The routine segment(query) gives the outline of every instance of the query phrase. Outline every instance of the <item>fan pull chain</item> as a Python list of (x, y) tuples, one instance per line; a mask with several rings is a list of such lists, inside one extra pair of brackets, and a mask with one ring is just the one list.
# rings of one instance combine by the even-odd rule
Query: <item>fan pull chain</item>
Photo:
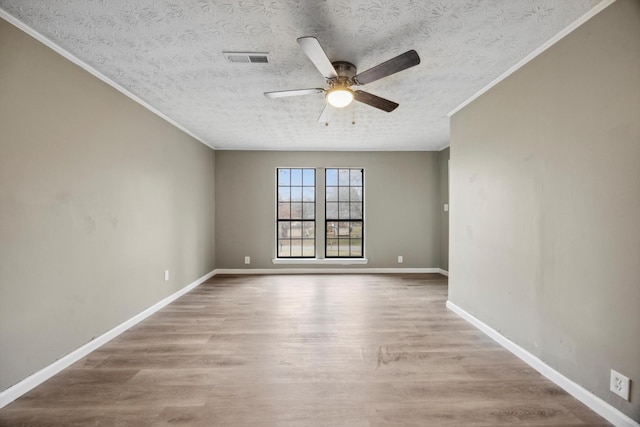
[(324, 108), (325, 116), (325, 127), (328, 127), (329, 125), (329, 117), (331, 109), (329, 108), (328, 103), (325, 103), (325, 110)]
[(352, 125), (355, 125), (356, 124), (355, 117), (355, 105), (352, 105)]

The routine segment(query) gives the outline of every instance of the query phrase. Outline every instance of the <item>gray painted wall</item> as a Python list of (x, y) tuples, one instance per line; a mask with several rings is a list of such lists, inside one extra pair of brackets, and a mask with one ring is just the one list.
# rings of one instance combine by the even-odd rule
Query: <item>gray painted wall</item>
[[(450, 300), (543, 360), (547, 364), (640, 422), (640, 1), (619, 0), (558, 43), (453, 116), (451, 123), (451, 183)], [(633, 379), (631, 404), (609, 392), (609, 375), (612, 368)]]
[(444, 205), (449, 203), (449, 170), (450, 148), (447, 148), (439, 152), (438, 158), (439, 166), (439, 193), (440, 203), (439, 207), (440, 227), (440, 233), (439, 240), (440, 268), (446, 271), (449, 269), (449, 212), (444, 210)]
[[(277, 167), (365, 167), (365, 255), (369, 262), (366, 266), (359, 265), (354, 267), (379, 268), (422, 268), (439, 267), (439, 177), (437, 152), (327, 152), (217, 151), (216, 156), (216, 238), (217, 268), (227, 269), (244, 268), (290, 268), (298, 266), (273, 265), (272, 259), (275, 255), (275, 171)], [(251, 256), (251, 266), (244, 265), (244, 256)], [(404, 264), (397, 264), (397, 255), (404, 255)]]
[[(214, 235), (214, 152), (85, 72), (4, 21), (0, 20), (0, 212), (0, 390), (4, 390), (176, 291), (215, 268)], [(163, 271), (170, 269), (170, 282), (164, 282)]]

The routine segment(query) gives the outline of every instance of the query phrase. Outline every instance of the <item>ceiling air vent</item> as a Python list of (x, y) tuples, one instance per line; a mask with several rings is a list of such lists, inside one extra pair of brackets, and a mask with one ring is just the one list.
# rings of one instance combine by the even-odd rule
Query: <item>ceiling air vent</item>
[(269, 63), (269, 54), (262, 52), (222, 52), (228, 61), (232, 63), (253, 63), (264, 64)]

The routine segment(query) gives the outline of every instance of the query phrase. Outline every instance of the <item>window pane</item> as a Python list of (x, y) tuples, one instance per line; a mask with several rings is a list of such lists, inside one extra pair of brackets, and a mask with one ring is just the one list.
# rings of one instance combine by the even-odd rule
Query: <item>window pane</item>
[(339, 205), (339, 214), (338, 218), (343, 219), (347, 219), (349, 218), (350, 208), (350, 204), (347, 202), (340, 202)]
[(315, 170), (313, 169), (303, 169), (303, 185), (306, 186), (310, 186), (315, 187)]
[(303, 194), (301, 186), (292, 186), (291, 188), (290, 186), (291, 200), (294, 201), (302, 201), (302, 194)]
[(302, 236), (302, 223), (299, 221), (291, 221), (290, 237), (293, 238), (301, 238)]
[(278, 187), (278, 201), (290, 201), (290, 188), (288, 187)]
[(326, 187), (326, 201), (338, 201), (338, 187)]
[(350, 218), (353, 219), (362, 219), (362, 204), (360, 203), (351, 203), (350, 206)]
[(350, 190), (350, 201), (355, 202), (363, 201), (362, 200), (362, 187), (351, 187)]
[(290, 170), (288, 169), (279, 169), (278, 172), (278, 185), (283, 185), (287, 186), (290, 185)]
[(362, 236), (362, 222), (354, 221), (352, 223), (351, 221), (351, 226), (350, 237), (353, 238), (361, 238)]
[(362, 186), (362, 170), (359, 170), (353, 169), (351, 170), (350, 171), (350, 185), (353, 186)]
[(326, 219), (330, 220), (331, 219), (338, 219), (338, 203), (334, 202), (327, 202), (326, 205)]
[(348, 186), (350, 181), (350, 173), (349, 169), (340, 169), (339, 172), (339, 185), (342, 186)]
[(302, 240), (300, 239), (292, 239), (291, 242), (291, 256), (294, 257), (298, 257), (302, 256)]
[(327, 237), (337, 237), (338, 229), (338, 223), (336, 222), (327, 222), (326, 225), (326, 231)]
[(326, 169), (325, 173), (326, 175), (326, 185), (329, 186), (337, 186), (338, 184), (338, 173), (337, 169)]
[(315, 237), (315, 221), (304, 221), (303, 224), (303, 238), (310, 239), (316, 238)]
[(303, 203), (303, 219), (314, 219), (315, 217), (315, 203)]
[(362, 240), (360, 239), (351, 239), (351, 245), (350, 249), (351, 251), (350, 256), (362, 256)]
[(290, 218), (290, 203), (286, 202), (288, 203), (278, 203), (278, 219), (286, 219)]
[(286, 257), (290, 256), (290, 247), (289, 240), (279, 240), (278, 243), (278, 256), (281, 257)]
[(349, 201), (350, 190), (349, 187), (340, 187), (339, 190), (339, 201)]
[(291, 185), (294, 186), (302, 186), (302, 169), (291, 169)]
[(311, 202), (315, 201), (315, 188), (313, 187), (304, 187), (303, 190), (303, 196), (302, 200), (305, 201), (311, 201)]
[(350, 256), (350, 240), (348, 239), (339, 239), (339, 256)]
[(291, 205), (290, 211), (291, 219), (302, 219), (302, 203), (300, 202), (292, 202)]
[(303, 256), (307, 256), (311, 257), (315, 256), (315, 240), (311, 239), (304, 239), (303, 242)]
[(334, 257), (339, 255), (338, 248), (338, 240), (336, 239), (327, 239), (326, 250), (326, 256), (332, 256)]
[(278, 227), (278, 238), (280, 239), (285, 238), (289, 238), (290, 236), (290, 222), (286, 221), (282, 221), (284, 222), (279, 222)]
[(350, 223), (348, 222), (339, 222), (338, 225), (339, 226), (338, 233), (339, 237), (348, 237), (350, 233)]

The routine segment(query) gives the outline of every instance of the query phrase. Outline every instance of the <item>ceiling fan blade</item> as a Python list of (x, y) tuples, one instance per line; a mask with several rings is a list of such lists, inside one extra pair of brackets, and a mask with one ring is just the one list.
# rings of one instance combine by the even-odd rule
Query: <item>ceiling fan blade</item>
[(319, 42), (315, 37), (301, 37), (297, 39), (298, 43), (309, 58), (320, 72), (325, 78), (333, 78), (338, 76), (336, 71), (327, 56)]
[(396, 109), (399, 105), (399, 104), (377, 96), (367, 92), (358, 90), (354, 92), (354, 99), (358, 101), (387, 112), (390, 112)]
[(312, 88), (308, 89), (289, 90), (281, 91), (263, 92), (266, 97), (271, 99), (276, 98), (295, 96), (306, 95), (319, 93), (323, 93), (326, 91), (321, 88)]
[(396, 73), (403, 70), (414, 66), (420, 64), (420, 58), (415, 50), (410, 50), (389, 60), (371, 68), (355, 76), (354, 80), (360, 85), (364, 85)]

